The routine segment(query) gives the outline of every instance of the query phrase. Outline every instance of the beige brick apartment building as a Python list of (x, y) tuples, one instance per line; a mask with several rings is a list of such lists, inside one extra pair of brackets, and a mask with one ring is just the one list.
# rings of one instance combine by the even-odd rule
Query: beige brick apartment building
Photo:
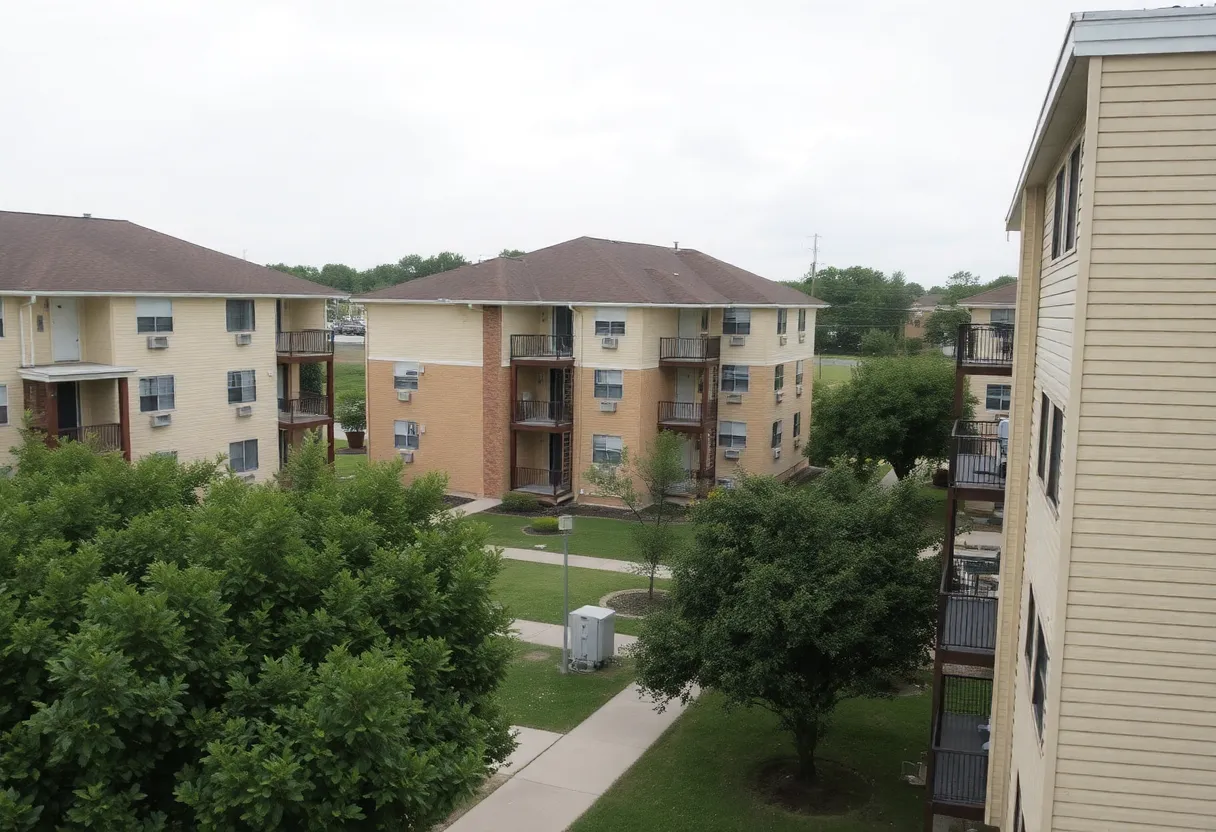
[[(1008, 228), (1021, 233), (1004, 536), (1000, 566), (990, 707), (946, 692), (935, 697), (934, 765), (947, 776), (930, 778), (931, 799), (945, 815), (951, 807), (1004, 829), (1034, 832), (1150, 832), (1216, 829), (1216, 178), (1216, 8), (1074, 14), (1039, 118), (1008, 217)], [(974, 777), (966, 760), (981, 760)], [(943, 580), (943, 593), (962, 582)]]
[[(967, 310), (971, 317), (971, 323), (983, 327), (989, 325), (1014, 327), (1017, 284), (1008, 284), (958, 301), (958, 306)], [(988, 375), (979, 373), (968, 376), (970, 391), (976, 400), (975, 419), (985, 421), (994, 421), (1008, 417), (1010, 410), (1011, 389), (1010, 378), (1006, 375)]]
[[(181, 461), (226, 456), (232, 469), (252, 479), (265, 480), (277, 471), (286, 449), (310, 428), (332, 429), (332, 338), (325, 328), (325, 305), (334, 290), (123, 221), (0, 211), (0, 466), (8, 461), (27, 410), (51, 442), (89, 437), (106, 449), (121, 450), (128, 459), (152, 453), (174, 453)], [(299, 392), (299, 366), (307, 362), (322, 362), (328, 369), (330, 395)]]
[(408, 477), (427, 471), (447, 471), (454, 493), (497, 496), (511, 490), (528, 491), (550, 501), (597, 500), (582, 474), (594, 463), (613, 463), (623, 448), (642, 452), (662, 428), (684, 433), (688, 492), (704, 491), (713, 481), (728, 483), (738, 470), (785, 476), (804, 464), (801, 450), (809, 425), (815, 312), (821, 301), (696, 251), (583, 237), (513, 258), (499, 258), (391, 287), (360, 298), (367, 308), (368, 443), (372, 459), (404, 458)]

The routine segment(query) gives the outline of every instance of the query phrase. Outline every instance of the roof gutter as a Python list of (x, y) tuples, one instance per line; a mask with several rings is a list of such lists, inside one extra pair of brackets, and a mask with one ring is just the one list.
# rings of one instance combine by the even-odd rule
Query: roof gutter
[(583, 306), (636, 308), (707, 309), (720, 309), (736, 307), (764, 309), (804, 308), (813, 309), (822, 309), (829, 308), (830, 304), (822, 303), (757, 303), (744, 301), (724, 303), (649, 303), (627, 302), (548, 300), (508, 301), (502, 300), (432, 299), (372, 298), (357, 296), (350, 299), (354, 302), (368, 304), (446, 305), (517, 306)]
[(351, 296), (343, 294), (280, 294), (261, 292), (250, 293), (192, 292), (136, 291), (107, 292), (103, 291), (68, 291), (56, 290), (48, 291), (25, 289), (2, 289), (0, 296), (25, 296), (33, 293), (47, 297), (160, 297), (193, 298), (251, 298), (255, 299), (263, 298), (299, 300), (349, 300)]

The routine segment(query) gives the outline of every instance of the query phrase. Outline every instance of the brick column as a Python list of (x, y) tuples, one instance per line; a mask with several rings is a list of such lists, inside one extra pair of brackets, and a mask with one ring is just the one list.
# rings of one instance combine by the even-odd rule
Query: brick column
[(483, 494), (493, 497), (500, 496), (510, 489), (511, 475), (508, 458), (510, 437), (509, 430), (509, 391), (510, 369), (502, 366), (503, 353), (502, 307), (486, 305), (483, 309), (482, 389), (483, 454)]

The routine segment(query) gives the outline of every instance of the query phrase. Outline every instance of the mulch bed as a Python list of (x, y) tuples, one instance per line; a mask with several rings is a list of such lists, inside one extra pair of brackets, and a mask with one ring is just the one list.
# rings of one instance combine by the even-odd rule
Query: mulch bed
[(859, 773), (832, 760), (820, 759), (815, 760), (816, 777), (812, 782), (805, 782), (798, 777), (798, 764), (795, 758), (780, 758), (763, 763), (756, 772), (752, 785), (766, 802), (796, 813), (812, 815), (834, 815), (843, 814), (865, 805), (870, 799), (871, 783)]
[(523, 526), (521, 530), (524, 534), (531, 536), (548, 537), (553, 537), (558, 536), (561, 534), (560, 530), (550, 531), (539, 531), (534, 529), (530, 526)]
[(364, 455), (368, 452), (366, 448), (354, 449), (348, 448), (339, 448), (335, 449), (335, 455)]
[(457, 507), (472, 502), (473, 498), (462, 497), (453, 495), (444, 495), (442, 499), (445, 504), (449, 507)]
[(642, 618), (665, 607), (668, 597), (667, 591), (656, 590), (652, 599), (645, 589), (621, 591), (613, 593), (602, 601), (603, 605), (612, 609), (624, 616)]

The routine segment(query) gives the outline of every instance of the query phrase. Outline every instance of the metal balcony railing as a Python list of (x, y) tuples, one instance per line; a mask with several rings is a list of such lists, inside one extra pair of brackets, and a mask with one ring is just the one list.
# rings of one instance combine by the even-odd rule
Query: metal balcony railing
[(513, 471), (512, 484), (512, 490), (523, 491), (546, 496), (557, 497), (571, 492), (571, 479), (560, 470), (544, 469), (524, 467), (515, 467)]
[(955, 353), (958, 366), (965, 367), (1011, 368), (1014, 348), (1014, 326), (1010, 324), (959, 324)]
[(573, 335), (547, 335), (513, 334), (510, 338), (511, 359), (524, 358), (562, 360), (573, 358)]
[(1006, 468), (1007, 440), (998, 437), (999, 423), (987, 421), (961, 420), (955, 422), (950, 442), (950, 487), (956, 487), (989, 489), (1003, 491), (1006, 485)]
[(711, 399), (707, 407), (700, 402), (689, 402), (659, 401), (658, 406), (658, 421), (661, 426), (694, 426), (699, 427), (711, 422), (716, 422), (717, 416), (717, 399)]
[(660, 361), (685, 362), (689, 363), (713, 361), (720, 358), (721, 340), (719, 336), (698, 336), (694, 337), (660, 337)]
[(940, 650), (990, 654), (995, 652), (1000, 561), (999, 557), (955, 556), (951, 552), (944, 569), (940, 589), (937, 645)]
[(986, 798), (988, 751), (991, 729), (992, 680), (944, 674), (935, 681), (941, 686), (938, 711), (935, 715), (933, 734), (933, 799), (938, 802), (967, 806), (983, 806)]
[(307, 395), (296, 398), (288, 399), (281, 398), (278, 400), (279, 422), (291, 424), (314, 422), (326, 419), (330, 416), (327, 396), (320, 395)]
[(334, 351), (334, 333), (328, 330), (316, 329), (294, 331), (285, 331), (276, 333), (276, 350), (278, 354), (291, 356), (312, 355), (332, 355)]
[(573, 410), (572, 403), (568, 401), (551, 401), (515, 400), (513, 410), (513, 421), (517, 423), (531, 423), (545, 425), (555, 425), (568, 424), (573, 421)]

